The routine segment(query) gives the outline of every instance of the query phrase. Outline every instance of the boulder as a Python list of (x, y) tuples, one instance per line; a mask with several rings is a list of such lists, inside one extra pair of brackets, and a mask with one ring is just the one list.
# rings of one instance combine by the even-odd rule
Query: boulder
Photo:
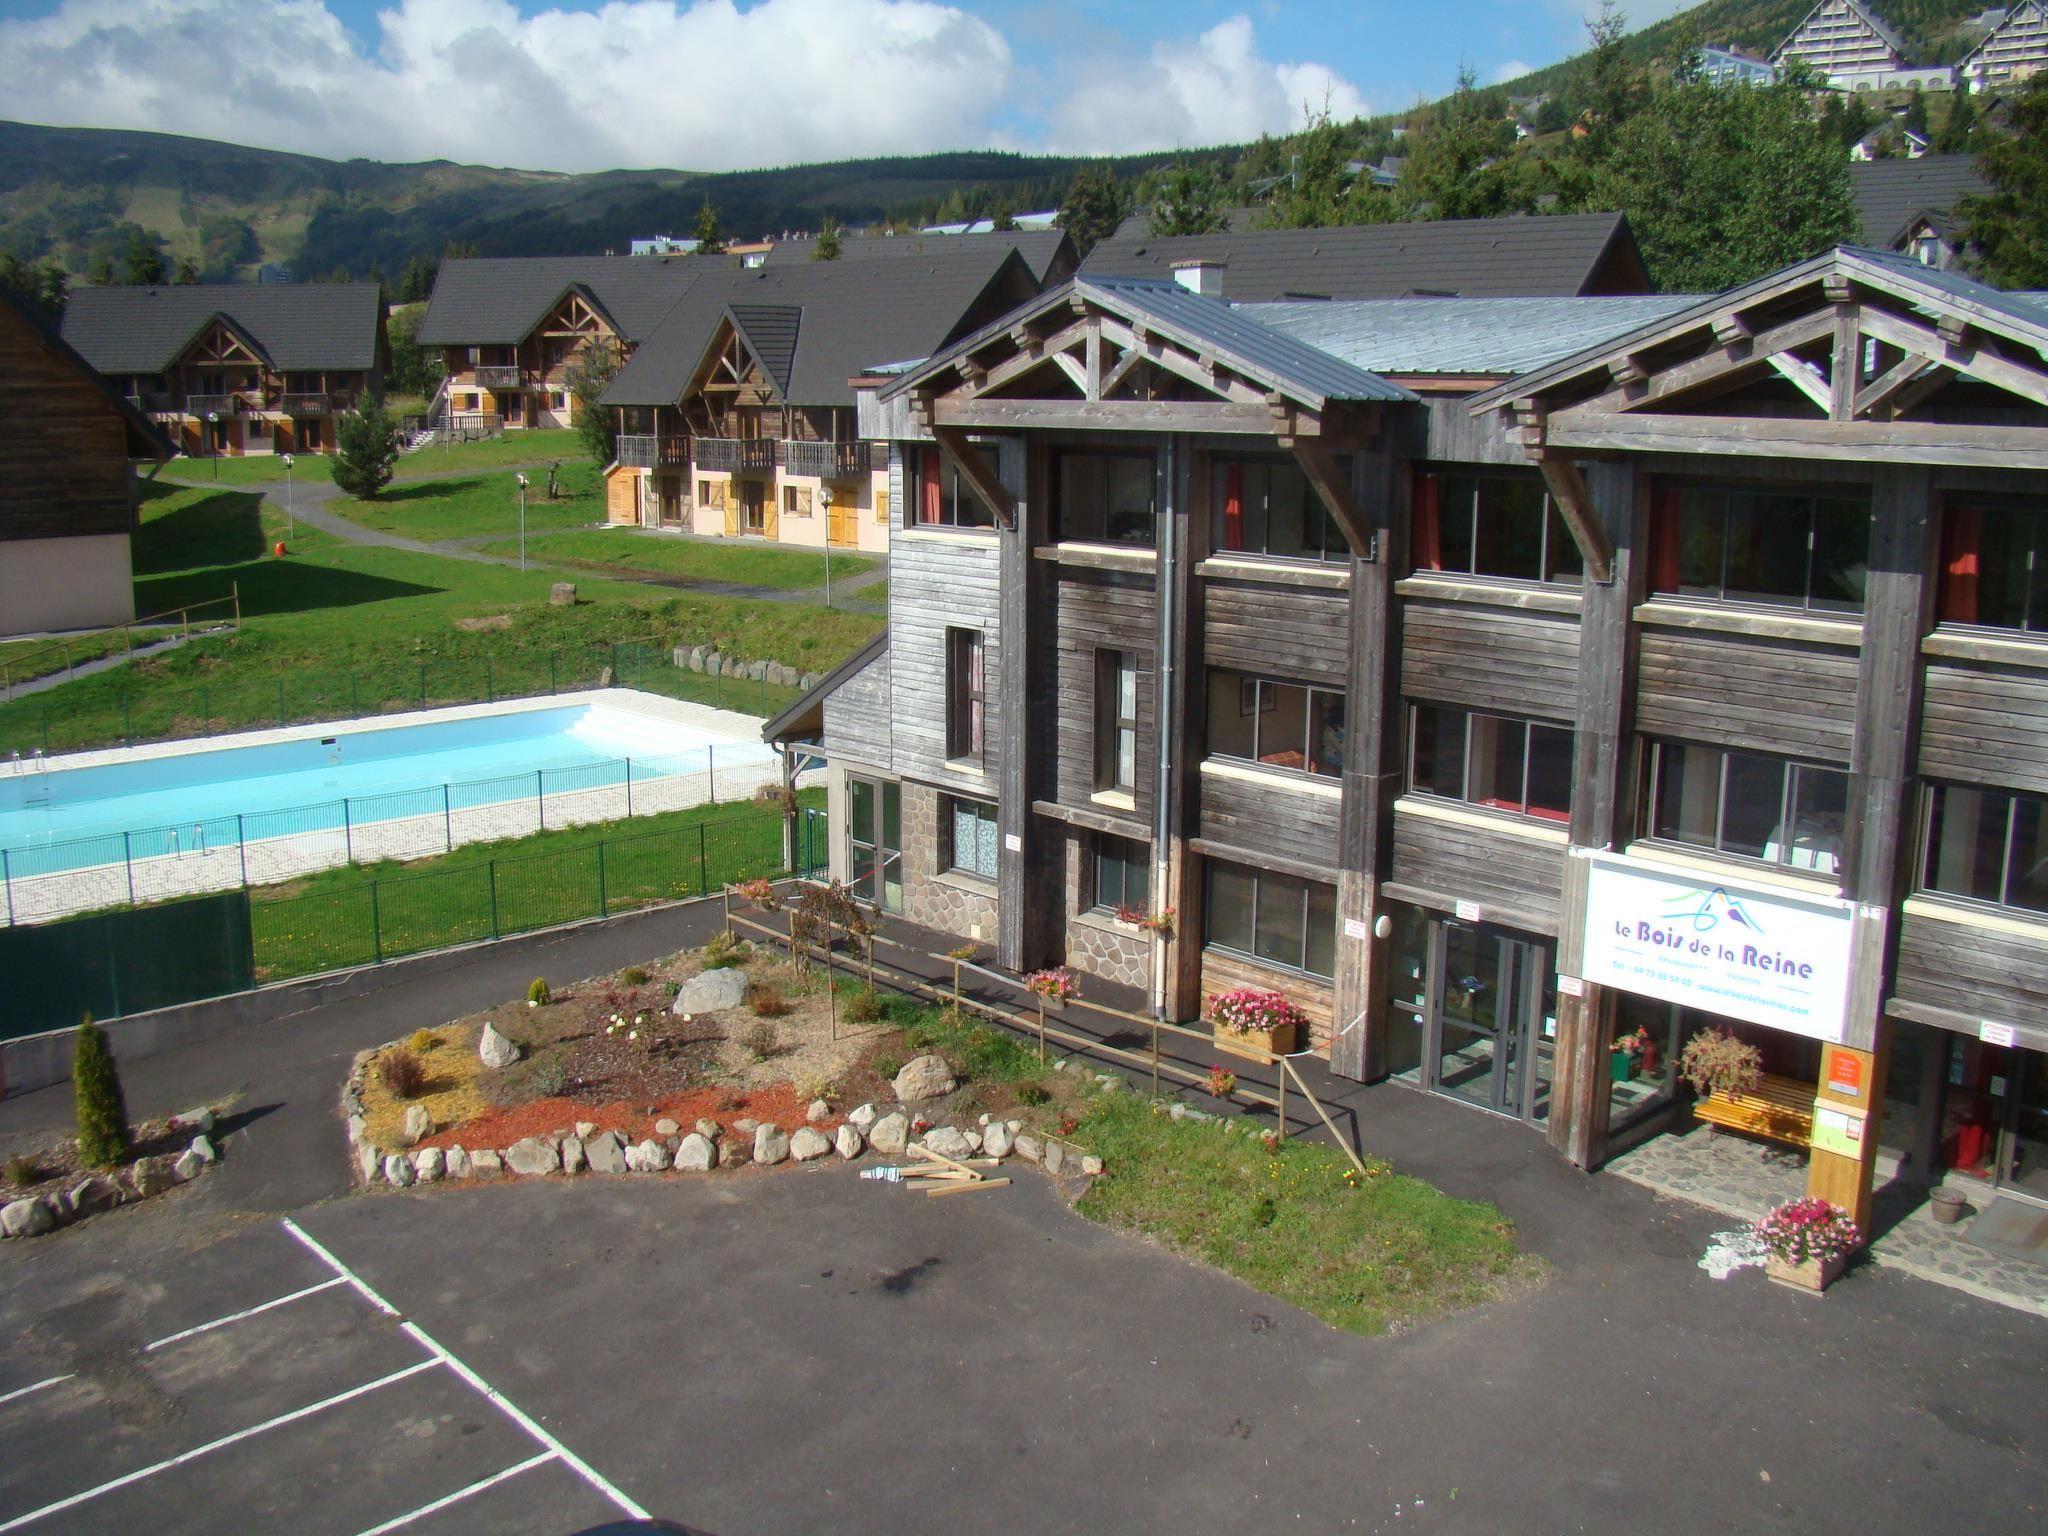
[(202, 1163), (209, 1165), (218, 1160), (218, 1151), (206, 1134), (196, 1135), (188, 1149), (191, 1154), (199, 1158)]
[(491, 1024), (487, 1023), (483, 1026), (478, 1049), (480, 1059), (485, 1066), (495, 1069), (509, 1067), (520, 1059), (520, 1048)]
[(579, 1138), (587, 1140), (596, 1134), (597, 1130), (595, 1123), (586, 1121), (577, 1121), (574, 1126), (574, 1134)]
[(1091, 1155), (1083, 1155), (1080, 1160), (1081, 1173), (1086, 1176), (1097, 1176), (1102, 1174), (1104, 1170), (1103, 1160), (1099, 1156)]
[(1039, 1138), (1029, 1133), (1019, 1133), (1013, 1139), (1013, 1151), (1021, 1158), (1029, 1162), (1038, 1163), (1042, 1158), (1042, 1144)]
[(19, 1199), (0, 1207), (0, 1233), (9, 1238), (41, 1235), (54, 1229), (57, 1224), (56, 1216), (41, 1199)]
[(203, 1106), (195, 1110), (189, 1111), (173, 1117), (178, 1125), (203, 1135), (211, 1133), (217, 1123), (215, 1114), (211, 1106)]
[(416, 1172), (410, 1159), (403, 1154), (391, 1154), (384, 1159), (383, 1171), (386, 1181), (394, 1187), (401, 1188), (409, 1187), (415, 1182)]
[(504, 1164), (511, 1172), (524, 1176), (543, 1175), (560, 1171), (560, 1154), (552, 1144), (529, 1136), (520, 1140), (504, 1151)]
[(665, 1138), (679, 1134), (681, 1128), (679, 1122), (671, 1118), (665, 1117), (657, 1120), (654, 1128), (657, 1135)]
[(966, 1135), (957, 1129), (947, 1126), (939, 1126), (926, 1133), (922, 1140), (927, 1149), (944, 1157), (962, 1159), (971, 1156), (973, 1149)]
[(171, 1188), (176, 1181), (170, 1158), (159, 1156), (138, 1159), (128, 1170), (128, 1185), (136, 1198), (149, 1198)]
[(732, 1128), (735, 1133), (745, 1137), (751, 1137), (758, 1128), (758, 1122), (749, 1117), (740, 1117), (733, 1122)]
[(1048, 1140), (1044, 1148), (1042, 1164), (1048, 1172), (1056, 1175), (1060, 1173), (1067, 1159), (1067, 1153), (1064, 1145), (1055, 1140)]
[(748, 980), (744, 971), (734, 966), (705, 971), (682, 983), (671, 1005), (672, 1014), (680, 1016), (714, 1013), (737, 1007), (743, 1002)]
[(798, 1162), (807, 1162), (827, 1155), (832, 1149), (832, 1143), (825, 1135), (811, 1126), (807, 1125), (796, 1130), (790, 1138), (789, 1151), (791, 1158)]
[(683, 1138), (675, 1154), (673, 1166), (679, 1170), (704, 1172), (712, 1170), (717, 1165), (718, 1155), (715, 1140), (694, 1132)]
[(982, 1150), (986, 1156), (998, 1159), (1006, 1158), (1012, 1150), (1014, 1139), (1006, 1124), (1000, 1121), (992, 1121), (983, 1134)]
[(586, 1154), (584, 1141), (579, 1137), (572, 1135), (563, 1139), (560, 1149), (563, 1171), (567, 1174), (573, 1174), (582, 1171), (586, 1165)]
[(719, 1136), (721, 1128), (715, 1120), (708, 1118), (700, 1118), (694, 1123), (694, 1133), (708, 1141), (715, 1143)]
[(909, 1128), (907, 1117), (900, 1113), (891, 1113), (875, 1121), (867, 1134), (869, 1143), (878, 1154), (891, 1157), (902, 1156), (907, 1145)]
[(904, 1065), (894, 1079), (893, 1090), (899, 1102), (909, 1103), (941, 1097), (954, 1091), (957, 1084), (950, 1067), (942, 1056), (928, 1053), (914, 1058)]
[(627, 1165), (630, 1170), (638, 1172), (651, 1172), (667, 1170), (671, 1165), (670, 1152), (663, 1142), (650, 1138), (626, 1150)]
[(830, 1114), (830, 1107), (823, 1098), (813, 1099), (807, 1108), (806, 1117), (808, 1122), (815, 1124), (828, 1118)]
[(790, 1149), (790, 1137), (774, 1124), (761, 1124), (755, 1132), (752, 1156), (757, 1165), (769, 1166), (780, 1163), (788, 1156)]
[(504, 1167), (502, 1155), (498, 1151), (490, 1149), (482, 1149), (470, 1152), (472, 1167), (476, 1175), (496, 1174), (502, 1172)]
[(835, 1149), (842, 1160), (851, 1160), (860, 1156), (864, 1148), (864, 1139), (860, 1130), (855, 1126), (849, 1123), (839, 1126), (834, 1142)]
[(74, 1217), (119, 1205), (121, 1197), (119, 1186), (110, 1178), (104, 1175), (92, 1175), (72, 1186), (64, 1193), (63, 1200)]
[(554, 606), (575, 606), (577, 599), (577, 589), (575, 584), (570, 582), (557, 582), (550, 585), (549, 605)]
[(408, 1106), (404, 1114), (401, 1141), (404, 1146), (410, 1147), (433, 1132), (435, 1127), (432, 1117), (424, 1105), (415, 1103)]
[(376, 1146), (366, 1141), (360, 1141), (354, 1144), (353, 1150), (358, 1178), (365, 1185), (374, 1183), (379, 1176), (381, 1168), (381, 1157)]
[(459, 1145), (449, 1147), (446, 1156), (446, 1173), (451, 1178), (466, 1179), (472, 1175), (473, 1169), (472, 1161), (467, 1151)]
[(418, 1182), (425, 1183), (438, 1181), (446, 1170), (446, 1154), (443, 1149), (430, 1147), (416, 1150), (412, 1158)]
[(730, 1168), (741, 1166), (750, 1162), (752, 1155), (752, 1138), (735, 1135), (728, 1135), (720, 1140), (717, 1147), (719, 1166)]
[(616, 1174), (628, 1171), (623, 1143), (617, 1133), (605, 1130), (589, 1138), (583, 1145), (584, 1156), (591, 1171), (606, 1174)]
[(865, 1134), (874, 1124), (880, 1115), (877, 1108), (873, 1103), (865, 1103), (851, 1112), (847, 1121)]
[(971, 1152), (978, 1153), (983, 1150), (984, 1138), (980, 1132), (971, 1130), (963, 1133), (966, 1142)]
[(187, 1182), (197, 1177), (205, 1170), (207, 1163), (189, 1148), (178, 1154), (172, 1165), (173, 1176), (179, 1182)]

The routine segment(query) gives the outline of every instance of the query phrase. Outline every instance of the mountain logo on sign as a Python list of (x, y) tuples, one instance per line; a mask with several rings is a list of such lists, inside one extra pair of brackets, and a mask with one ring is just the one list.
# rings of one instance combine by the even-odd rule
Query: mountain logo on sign
[(1753, 917), (1745, 906), (1722, 887), (1698, 888), (1665, 901), (1664, 915), (1667, 919), (1689, 921), (1695, 932), (1705, 933), (1715, 931), (1724, 921), (1759, 936), (1765, 933), (1765, 927)]

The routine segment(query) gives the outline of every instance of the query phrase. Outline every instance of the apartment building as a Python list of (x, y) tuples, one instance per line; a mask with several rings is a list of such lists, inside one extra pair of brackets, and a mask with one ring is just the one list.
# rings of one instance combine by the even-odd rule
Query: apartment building
[(2019, 85), (2048, 66), (2048, 9), (2037, 0), (2022, 0), (2009, 8), (2000, 24), (1961, 62), (1960, 73), (1973, 91), (1992, 91)]

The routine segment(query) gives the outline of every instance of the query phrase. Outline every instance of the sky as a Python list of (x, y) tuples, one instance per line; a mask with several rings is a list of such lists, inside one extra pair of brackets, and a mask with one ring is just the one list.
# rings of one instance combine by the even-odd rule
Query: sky
[[(1339, 117), (1393, 111), (1449, 91), (1463, 66), (1490, 84), (1581, 49), (1589, 0), (1112, 0), (549, 0), (0, 0), (0, 117), (57, 125), (150, 129), (341, 158), (438, 159), (559, 171), (655, 167), (713, 170), (980, 147), (1051, 153), (1136, 153), (1246, 140), (1299, 125), (1305, 109), (1327, 104)], [(1623, 0), (1633, 26), (1683, 9), (1684, 0)]]

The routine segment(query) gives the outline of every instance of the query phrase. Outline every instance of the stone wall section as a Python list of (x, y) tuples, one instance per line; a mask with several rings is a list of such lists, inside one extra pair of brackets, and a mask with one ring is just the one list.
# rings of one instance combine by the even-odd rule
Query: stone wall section
[(1151, 978), (1151, 936), (1114, 921), (1107, 914), (1092, 912), (1088, 894), (1090, 883), (1090, 855), (1085, 837), (1069, 836), (1066, 840), (1063, 892), (1066, 936), (1066, 963), (1075, 970), (1140, 990), (1149, 990)]
[(903, 869), (905, 892), (905, 916), (913, 923), (971, 942), (993, 945), (996, 938), (996, 901), (993, 881), (983, 886), (971, 877), (943, 874), (943, 853), (940, 820), (941, 790), (906, 780), (902, 784)]

